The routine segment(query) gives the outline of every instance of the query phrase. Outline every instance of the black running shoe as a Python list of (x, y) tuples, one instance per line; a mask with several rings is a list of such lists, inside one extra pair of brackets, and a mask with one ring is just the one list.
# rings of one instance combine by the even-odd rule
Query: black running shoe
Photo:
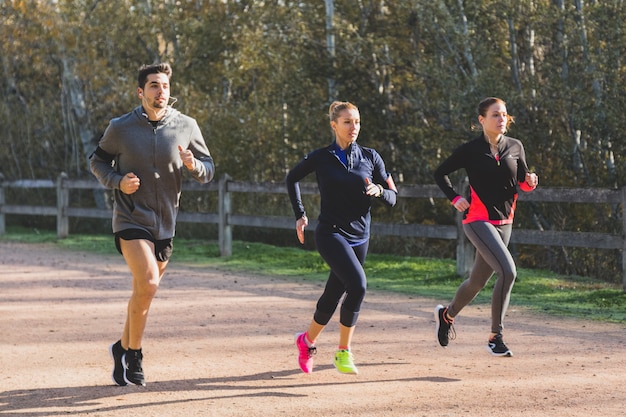
[(513, 356), (512, 352), (508, 348), (503, 341), (502, 334), (497, 334), (493, 339), (489, 340), (487, 345), (487, 349), (492, 355), (497, 356)]
[(441, 305), (435, 307), (434, 313), (436, 325), (436, 333), (439, 343), (442, 347), (446, 347), (449, 343), (449, 340), (454, 340), (456, 337), (456, 333), (453, 325), (454, 319), (447, 319), (447, 312), (448, 308)]
[(131, 384), (145, 386), (145, 379), (142, 367), (142, 359), (143, 357), (141, 349), (138, 350), (128, 349), (124, 355), (122, 359), (124, 366), (124, 379), (126, 383)]
[(125, 386), (128, 384), (124, 379), (124, 367), (122, 361), (122, 357), (126, 352), (121, 345), (121, 341), (117, 341), (109, 346), (109, 350), (110, 356), (114, 363), (112, 374), (112, 378), (114, 383), (119, 386)]

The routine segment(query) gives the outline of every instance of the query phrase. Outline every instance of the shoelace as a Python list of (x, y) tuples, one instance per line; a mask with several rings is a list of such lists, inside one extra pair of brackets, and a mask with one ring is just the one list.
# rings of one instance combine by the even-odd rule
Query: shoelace
[(135, 357), (131, 357), (127, 358), (127, 360), (126, 369), (131, 370), (135, 372), (143, 372), (142, 367), (142, 355), (136, 355)]
[(489, 340), (489, 342), (494, 348), (507, 349), (508, 349), (504, 343), (502, 338), (501, 336), (497, 336), (494, 338)]
[(455, 340), (456, 338), (456, 332), (452, 323), (450, 323), (450, 326), (448, 330), (448, 339), (451, 340)]
[(455, 340), (456, 338), (456, 332), (454, 328), (454, 319), (450, 320), (446, 317), (447, 313), (447, 309), (446, 309), (443, 314), (443, 321), (447, 324), (449, 325), (448, 332), (448, 339), (451, 340)]
[(313, 347), (308, 347), (308, 354), (309, 358), (316, 354), (317, 350), (315, 346)]

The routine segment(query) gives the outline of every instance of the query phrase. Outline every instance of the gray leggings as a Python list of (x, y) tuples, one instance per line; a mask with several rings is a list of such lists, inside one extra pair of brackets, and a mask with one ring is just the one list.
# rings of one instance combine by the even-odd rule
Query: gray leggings
[(510, 239), (512, 228), (512, 224), (496, 226), (487, 222), (474, 222), (462, 225), (468, 240), (476, 247), (476, 257), (469, 277), (459, 287), (452, 302), (449, 307), (448, 314), (454, 318), (463, 308), (469, 304), (484, 287), (495, 271), (497, 279), (493, 289), (491, 306), (492, 314), (491, 332), (496, 333), (501, 333), (503, 329), (503, 320), (509, 304), (511, 293), (516, 276), (516, 267), (512, 256), (507, 247)]

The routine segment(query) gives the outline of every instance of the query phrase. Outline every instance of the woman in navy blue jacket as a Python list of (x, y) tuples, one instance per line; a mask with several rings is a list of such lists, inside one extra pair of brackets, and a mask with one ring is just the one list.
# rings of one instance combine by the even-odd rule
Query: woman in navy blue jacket
[(330, 124), (336, 139), (331, 145), (312, 151), (287, 174), (286, 183), (291, 203), (296, 219), (296, 232), (300, 243), (304, 243), (304, 231), (308, 223), (300, 192), (299, 181), (315, 171), (321, 199), (318, 223), (314, 234), (317, 250), (329, 266), (331, 271), (323, 293), (318, 301), (312, 321), (307, 331), (296, 334), (296, 344), (299, 350), (299, 365), (303, 372), (310, 373), (313, 368), (312, 356), (316, 351), (315, 343), (318, 337), (333, 315), (343, 295), (345, 295), (340, 311), (340, 332), (339, 345), (335, 355), (334, 364), (339, 372), (357, 374), (350, 348), (352, 337), (366, 290), (366, 277), (363, 267), (369, 244), (372, 199), (377, 198), (389, 206), (395, 206), (397, 191), (381, 157), (374, 149), (363, 147), (356, 143), (360, 128), (360, 115), (357, 107), (350, 102), (333, 102), (329, 109)]

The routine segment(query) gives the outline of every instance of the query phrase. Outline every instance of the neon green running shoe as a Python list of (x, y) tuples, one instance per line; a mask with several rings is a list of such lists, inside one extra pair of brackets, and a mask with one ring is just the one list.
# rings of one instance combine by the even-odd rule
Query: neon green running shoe
[(339, 350), (335, 352), (334, 365), (340, 373), (351, 374), (358, 374), (358, 370), (354, 364), (353, 357), (352, 353), (348, 350)]

